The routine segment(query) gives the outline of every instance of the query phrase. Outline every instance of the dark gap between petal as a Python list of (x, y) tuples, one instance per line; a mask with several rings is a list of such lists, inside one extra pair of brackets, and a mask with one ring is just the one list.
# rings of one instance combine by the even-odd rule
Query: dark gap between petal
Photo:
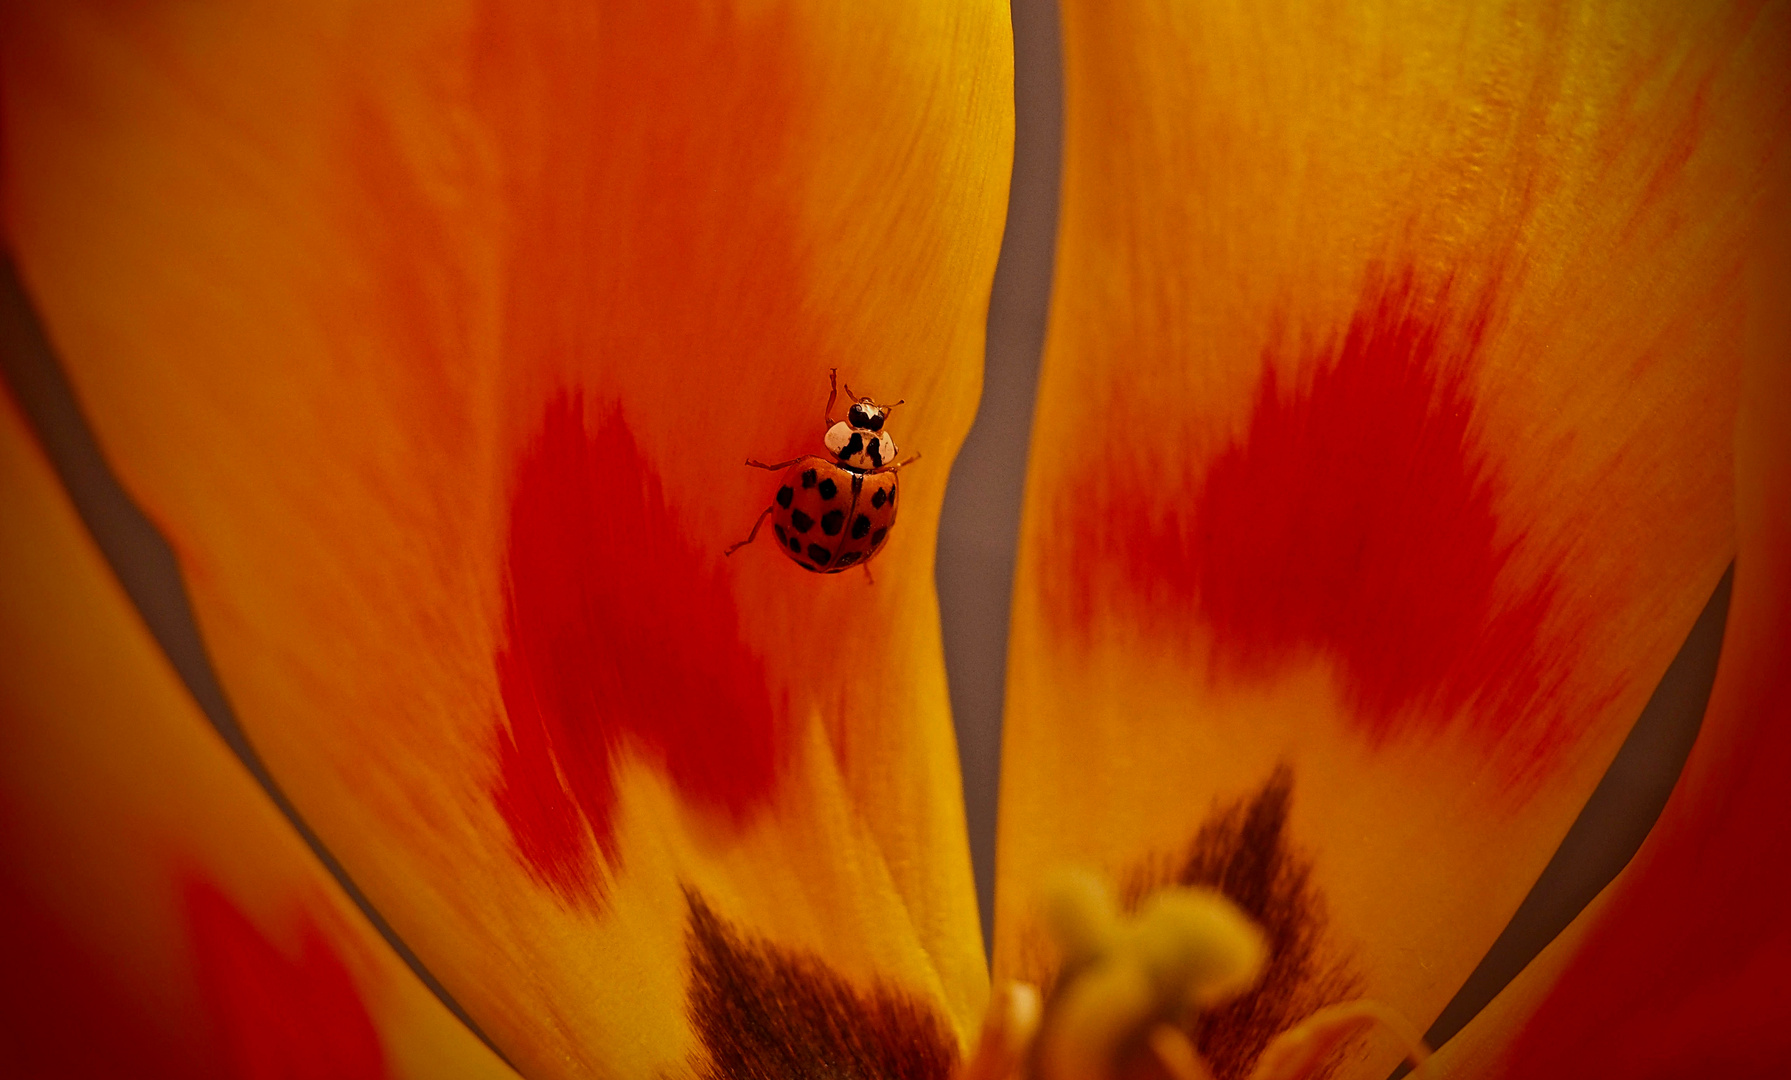
[[(1696, 740), (1715, 678), (1734, 572), (1731, 563), (1606, 772), (1541, 874), (1502, 932), (1425, 1034), (1425, 1041), (1436, 1048), (1459, 1032), (1616, 877), (1637, 851), (1661, 813)], [(1391, 1074), (1394, 1080), (1411, 1071), (1404, 1065)]]
[(959, 751), (966, 819), (986, 960), (992, 956), (995, 835), (1009, 612), (1032, 419), (1053, 269), (1062, 135), (1062, 90), (1060, 34), (1055, 0), (1012, 0), (1011, 9), (1014, 56), (1014, 138), (1009, 205), (988, 308), (984, 379), (977, 415), (950, 473), (940, 522), (935, 576), (951, 706)]
[(181, 570), (169, 544), (130, 496), (107, 463), (8, 253), (0, 256), (0, 373), (75, 509), (151, 635), (211, 725), (328, 872), (396, 954), (438, 1000), (502, 1061), (510, 1062), (381, 915), (284, 794), (242, 729), (213, 669), (196, 623)]

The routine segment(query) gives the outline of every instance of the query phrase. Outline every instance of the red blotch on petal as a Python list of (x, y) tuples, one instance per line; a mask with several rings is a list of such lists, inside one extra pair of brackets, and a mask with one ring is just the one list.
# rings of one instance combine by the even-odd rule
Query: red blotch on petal
[(232, 1063), (231, 1075), (250, 1080), (378, 1080), (386, 1075), (384, 1055), (377, 1032), (348, 969), (320, 928), (306, 918), (299, 926), (300, 953), (293, 958), (267, 939), (221, 890), (204, 880), (189, 882), (184, 895), (200, 986), (223, 1030)]
[(1392, 717), (1410, 703), (1433, 705), (1441, 717), (1487, 692), (1506, 705), (1534, 702), (1545, 674), (1537, 643), (1555, 591), (1547, 580), (1513, 591), (1500, 585), (1512, 549), (1498, 537), (1493, 466), (1474, 442), (1465, 376), (1479, 338), (1477, 325), (1447, 343), (1433, 312), (1415, 309), (1410, 291), (1398, 288), (1377, 296), (1352, 322), (1332, 362), (1319, 366), (1309, 385), (1287, 395), (1279, 390), (1271, 361), (1260, 385), (1248, 433), (1212, 462), (1194, 510), (1193, 542), (1181, 567), (1228, 665), (1243, 673), (1266, 674), (1285, 658), (1319, 649), (1341, 661), (1362, 722), (1383, 735)]
[[(1260, 681), (1316, 654), (1335, 661), (1357, 723), (1375, 740), (1402, 732), (1411, 723), (1445, 726), (1471, 702), (1485, 734), (1495, 741), (1538, 719), (1564, 668), (1541, 644), (1556, 591), (1553, 579), (1514, 580), (1508, 565), (1520, 535), (1501, 528), (1496, 502), (1501, 487), (1495, 463), (1477, 444), (1468, 379), (1484, 326), (1483, 305), (1464, 312), (1444, 296), (1424, 297), (1407, 280), (1369, 288), (1345, 333), (1316, 361), (1296, 368), (1313, 373), (1299, 385), (1286, 388), (1275, 372), (1296, 366), (1267, 355), (1246, 432), (1219, 452), (1186, 488), (1165, 481), (1163, 470), (1099, 477), (1077, 501), (1096, 510), (1059, 518), (1078, 523), (1065, 541), (1072, 562), (1111, 569), (1111, 577), (1079, 571), (1082, 588), (1057, 591), (1052, 609), (1070, 625), (1090, 629), (1097, 609), (1123, 605), (1142, 626), (1172, 634), (1197, 623), (1211, 629), (1215, 674)], [(1539, 755), (1555, 740), (1545, 717), (1526, 744)]]
[(740, 639), (732, 592), (673, 519), (656, 475), (619, 415), (609, 414), (587, 431), (580, 401), (564, 396), (549, 406), (540, 433), (521, 459), (513, 498), (508, 561), (507, 640), (496, 660), (509, 726), (501, 735), (498, 803), (526, 863), (538, 877), (569, 898), (593, 897), (598, 889), (594, 850), (612, 865), (618, 856), (612, 822), (616, 798), (612, 769), (625, 747), (657, 765), (688, 800), (736, 823), (767, 799), (779, 771), (779, 727), (761, 662)]

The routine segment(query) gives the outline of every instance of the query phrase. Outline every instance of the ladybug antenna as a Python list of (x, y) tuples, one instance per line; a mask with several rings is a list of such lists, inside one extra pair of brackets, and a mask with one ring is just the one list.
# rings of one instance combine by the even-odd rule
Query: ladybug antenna
[(869, 405), (874, 408), (878, 408), (887, 414), (898, 406), (904, 403), (905, 399), (899, 400), (892, 405), (882, 406), (877, 405), (871, 397), (855, 395), (848, 384), (841, 384), (848, 395), (858, 403)]

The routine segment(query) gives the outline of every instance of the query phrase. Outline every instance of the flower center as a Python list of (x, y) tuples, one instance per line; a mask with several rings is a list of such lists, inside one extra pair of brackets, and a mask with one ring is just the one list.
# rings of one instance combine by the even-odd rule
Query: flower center
[[(1064, 873), (1047, 888), (1044, 916), (1064, 960), (1048, 998), (1026, 983), (1012, 983), (997, 990), (976, 1049), (960, 1073), (959, 1080), (1214, 1080), (1187, 1032), (1196, 1016), (1251, 989), (1268, 958), (1268, 946), (1260, 929), (1223, 895), (1206, 888), (1167, 887), (1151, 895), (1132, 916), (1122, 915), (1103, 881), (1087, 873)], [(1380, 1027), (1398, 1039), (1409, 1063), (1420, 1067), (1430, 1052), (1411, 1025), (1392, 1008), (1363, 999), (1321, 1009), (1274, 1037), (1255, 1062), (1248, 1080), (1308, 1080), (1322, 1075), (1337, 1052), (1358, 1036)]]

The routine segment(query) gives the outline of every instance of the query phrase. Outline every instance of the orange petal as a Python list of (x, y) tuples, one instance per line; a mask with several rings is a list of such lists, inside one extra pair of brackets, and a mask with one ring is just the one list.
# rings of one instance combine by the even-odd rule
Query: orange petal
[(0, 524), (0, 651), (9, 658), (0, 678), (0, 1051), (12, 1076), (292, 1077), (310, 1080), (514, 1076), (400, 962), (338, 888), (205, 721), (150, 638), (68, 504), (8, 396), (0, 394), (0, 481), (7, 507)]
[[(869, 1002), (880, 977), (956, 1034), (975, 1022), (986, 996), (932, 592), (932, 545), (944, 479), (975, 407), (984, 309), (1001, 227), (1011, 131), (1008, 19), (998, 4), (673, 4), (617, 1), (591, 10), (541, 5), (265, 4), (219, 11), (59, 4), (9, 14), (5, 66), (7, 226), (26, 278), (110, 459), (179, 552), (209, 650), (245, 729), (297, 806), (400, 933), (526, 1072), (644, 1075), (684, 1065), (700, 1040), (686, 945), (823, 958)], [(811, 575), (761, 541), (723, 560), (774, 496), (776, 478), (741, 464), (816, 451), (830, 367), (857, 392), (904, 404), (892, 433), (924, 462), (902, 473), (902, 522), (866, 577)]]
[(1791, 922), (1785, 911), (1791, 888), (1791, 815), (1786, 812), (1784, 777), (1791, 773), (1791, 200), (1791, 183), (1781, 183), (1777, 213), (1758, 235), (1759, 259), (1751, 276), (1749, 359), (1735, 441), (1739, 541), (1734, 592), (1716, 681), (1697, 744), (1664, 811), (1634, 861), (1531, 970), (1527, 970), (1446, 1050), (1451, 1076), (1573, 1077), (1604, 1075), (1644, 1078), (1689, 1075), (1768, 1076), (1791, 1070), (1791, 999), (1784, 976), (1791, 967)]
[[(1731, 558), (1729, 439), (1744, 309), (1735, 290), (1758, 200), (1786, 140), (1784, 69), (1768, 62), (1778, 14), (1684, 5), (1416, 9), (1405, 5), (1134, 6), (1122, 12), (1080, 2), (1065, 9), (1066, 160), (1054, 306), (1041, 382), (1013, 623), (998, 874), (997, 977), (1040, 977), (1026, 903), (1039, 875), (1060, 861), (1102, 864), (1136, 894), (1167, 878), (1225, 879), (1251, 894), (1281, 948), (1265, 993), (1217, 1021), (1202, 1054), (1226, 1039), (1240, 1068), (1276, 1029), (1325, 1002), (1360, 994), (1392, 1004), (1421, 1027), (1437, 1013), (1506, 922), (1596, 782)], [(1364, 1075), (1392, 1067), (1390, 1048), (1359, 1063)]]

